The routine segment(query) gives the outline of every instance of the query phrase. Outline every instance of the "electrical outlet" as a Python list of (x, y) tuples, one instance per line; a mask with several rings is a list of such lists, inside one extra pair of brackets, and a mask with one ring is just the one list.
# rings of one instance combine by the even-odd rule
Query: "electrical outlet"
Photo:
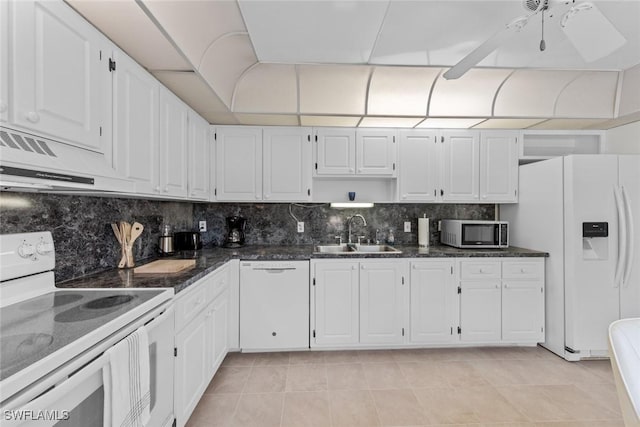
[(304, 231), (304, 222), (300, 221), (297, 224), (297, 229), (298, 233), (303, 233)]
[(438, 221), (437, 226), (437, 231), (441, 231), (441, 221)]
[(199, 221), (199, 231), (202, 232), (206, 232), (207, 230), (207, 225), (206, 220), (203, 220)]
[(405, 221), (404, 224), (404, 232), (411, 232), (411, 222), (409, 221)]

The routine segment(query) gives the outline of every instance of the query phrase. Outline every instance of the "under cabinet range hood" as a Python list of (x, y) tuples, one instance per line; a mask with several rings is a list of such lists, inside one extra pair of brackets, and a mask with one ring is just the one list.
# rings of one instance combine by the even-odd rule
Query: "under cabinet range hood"
[(104, 154), (42, 137), (0, 126), (0, 189), (15, 191), (100, 193), (109, 192), (135, 192), (134, 182), (120, 177), (108, 163)]

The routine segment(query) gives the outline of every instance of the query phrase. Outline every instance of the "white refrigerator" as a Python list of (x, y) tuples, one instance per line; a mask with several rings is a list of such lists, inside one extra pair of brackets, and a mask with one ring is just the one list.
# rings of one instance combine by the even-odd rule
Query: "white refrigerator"
[(509, 221), (511, 245), (549, 252), (546, 264), (546, 294), (545, 298), (546, 326), (544, 347), (569, 360), (608, 356), (607, 336), (609, 323), (621, 318), (640, 317), (640, 155), (573, 155), (519, 166), (519, 204), (501, 206), (500, 219)]

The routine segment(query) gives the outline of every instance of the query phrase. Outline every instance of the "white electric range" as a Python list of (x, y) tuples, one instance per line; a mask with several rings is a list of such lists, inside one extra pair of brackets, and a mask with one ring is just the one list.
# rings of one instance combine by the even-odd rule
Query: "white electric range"
[(107, 411), (102, 384), (102, 370), (109, 362), (105, 351), (144, 324), (149, 332), (151, 381), (152, 425), (167, 426), (173, 422), (173, 377), (166, 372), (173, 372), (174, 320), (172, 303), (173, 289), (57, 289), (54, 281), (55, 252), (51, 232), (0, 235), (0, 419), (3, 425), (63, 425), (104, 426), (103, 412)]

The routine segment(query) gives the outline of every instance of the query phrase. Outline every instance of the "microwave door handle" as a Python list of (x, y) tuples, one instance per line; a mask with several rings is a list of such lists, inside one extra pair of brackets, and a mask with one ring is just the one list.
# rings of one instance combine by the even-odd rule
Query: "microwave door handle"
[(634, 225), (633, 216), (630, 201), (624, 186), (621, 186), (623, 203), (625, 208), (625, 219), (628, 236), (624, 274), (623, 275), (622, 282), (624, 287), (628, 287), (630, 276), (633, 268), (634, 250), (635, 252)]
[(614, 196), (616, 205), (618, 220), (618, 257), (616, 263), (613, 286), (618, 287), (622, 278), (623, 268), (623, 263), (625, 259), (626, 247), (626, 229), (624, 209), (622, 202), (621, 190), (616, 186), (614, 189)]
[(500, 225), (498, 224), (497, 223), (494, 227), (494, 244), (498, 246), (500, 245), (501, 241), (501, 234)]

